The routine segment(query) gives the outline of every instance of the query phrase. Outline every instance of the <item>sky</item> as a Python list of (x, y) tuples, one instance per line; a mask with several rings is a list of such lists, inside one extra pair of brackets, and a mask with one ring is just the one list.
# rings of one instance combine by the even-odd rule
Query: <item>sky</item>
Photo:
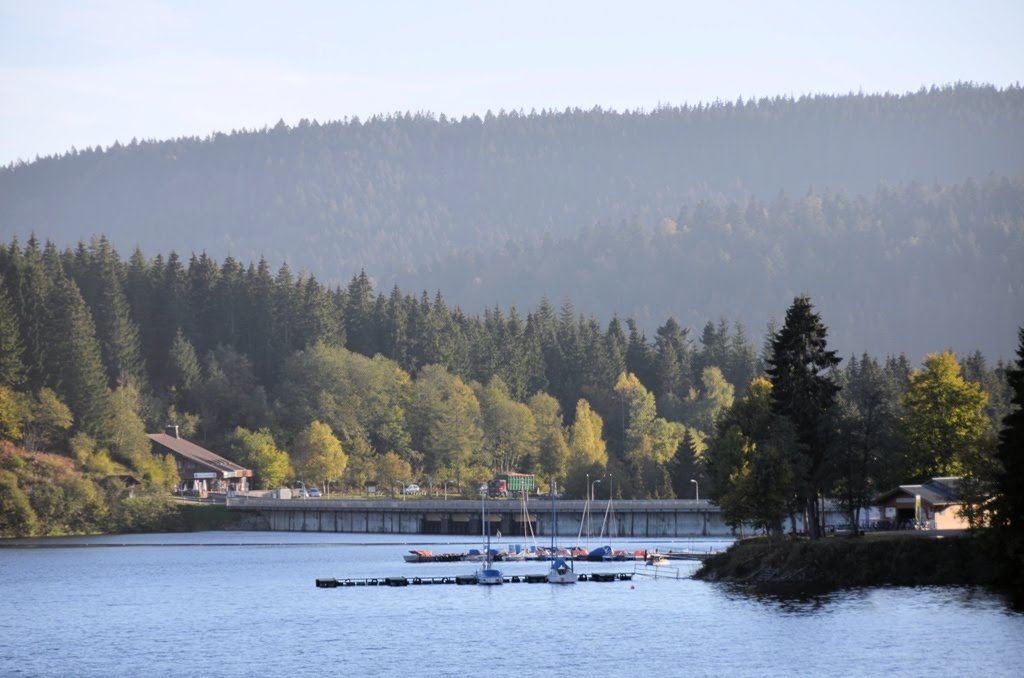
[(919, 0), (839, 2), (634, 2), (575, 1), (459, 2), (223, 1), (157, 0), (1, 0), (0, 5), (0, 165), (88, 146), (196, 135), (316, 119), (322, 121), (401, 111), (426, 111), (455, 117), (488, 111), (603, 107), (621, 110), (766, 96), (858, 92), (905, 92), (936, 84), (970, 81), (1005, 87), (1019, 82), (1024, 71), (1024, 2), (996, 0), (976, 3)]

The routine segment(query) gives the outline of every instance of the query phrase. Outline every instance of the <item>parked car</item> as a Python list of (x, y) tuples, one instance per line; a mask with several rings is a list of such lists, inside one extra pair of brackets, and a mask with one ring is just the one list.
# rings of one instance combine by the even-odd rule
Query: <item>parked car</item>
[(309, 492), (304, 486), (294, 490), (294, 495), (298, 498), (304, 499), (310, 497)]
[(416, 484), (409, 484), (403, 488), (402, 493), (406, 495), (412, 495), (420, 493), (420, 487)]
[(314, 487), (308, 489), (308, 496), (311, 498), (319, 498), (322, 496), (320, 490)]

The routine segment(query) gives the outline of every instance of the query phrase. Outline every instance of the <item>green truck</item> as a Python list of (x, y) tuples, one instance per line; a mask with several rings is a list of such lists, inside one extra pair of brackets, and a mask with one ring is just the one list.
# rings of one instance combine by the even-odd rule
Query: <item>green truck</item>
[(506, 473), (499, 475), (488, 483), (488, 494), (492, 497), (507, 497), (511, 494), (516, 495), (524, 491), (528, 493), (533, 492), (536, 487), (535, 476), (532, 474)]

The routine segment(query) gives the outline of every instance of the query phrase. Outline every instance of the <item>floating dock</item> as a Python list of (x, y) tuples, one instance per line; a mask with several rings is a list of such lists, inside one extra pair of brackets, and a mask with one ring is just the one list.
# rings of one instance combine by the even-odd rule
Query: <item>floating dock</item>
[[(413, 585), (477, 585), (477, 580), (474, 574), (437, 577), (412, 577), (354, 578), (339, 579), (333, 578), (316, 578), (316, 588), (329, 588), (371, 586), (402, 587)], [(618, 573), (582, 573), (577, 576), (577, 582), (602, 582), (629, 581), (634, 577), (634, 572), (622, 572)], [(518, 583), (548, 583), (547, 574), (534, 574), (532, 575), (507, 575), (503, 577), (503, 583), (509, 584)]]

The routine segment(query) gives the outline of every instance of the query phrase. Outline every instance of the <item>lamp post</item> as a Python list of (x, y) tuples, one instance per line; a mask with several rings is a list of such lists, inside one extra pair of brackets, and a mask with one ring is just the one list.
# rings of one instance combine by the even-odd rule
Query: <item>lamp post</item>
[(444, 481), (443, 486), (444, 496), (444, 500), (447, 501), (447, 481)]
[(695, 485), (695, 499), (698, 503), (699, 501), (699, 484), (697, 480), (696, 479), (692, 479), (689, 481)]

